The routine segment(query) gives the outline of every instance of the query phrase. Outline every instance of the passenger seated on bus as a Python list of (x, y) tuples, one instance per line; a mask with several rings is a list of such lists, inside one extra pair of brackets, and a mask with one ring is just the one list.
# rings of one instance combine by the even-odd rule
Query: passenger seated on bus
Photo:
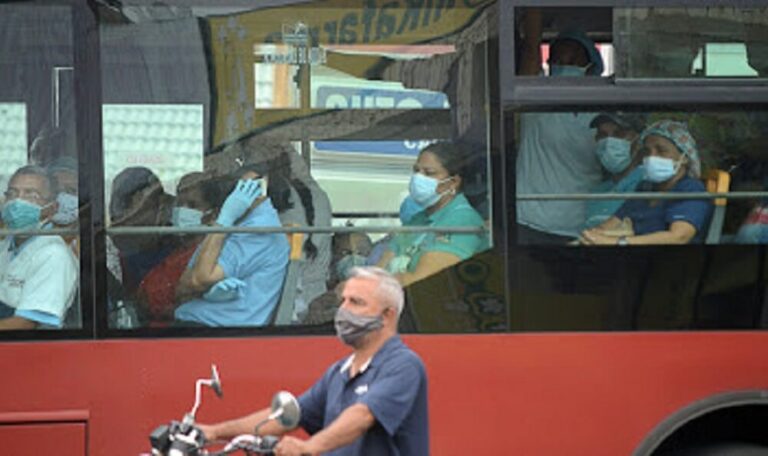
[[(77, 158), (69, 156), (63, 156), (53, 161), (47, 168), (58, 189), (56, 199), (58, 208), (56, 213), (52, 216), (51, 221), (56, 228), (76, 228), (78, 223), (79, 210), (78, 201), (78, 179)], [(72, 250), (76, 257), (79, 257), (79, 237), (74, 234), (72, 235), (64, 235), (63, 238)]]
[[(414, 215), (405, 226), (454, 227), (484, 227), (484, 222), (481, 216), (469, 203), (461, 191), (464, 160), (464, 155), (458, 145), (446, 143), (435, 143), (422, 150), (419, 154), (409, 186), (409, 195), (426, 209)], [(378, 264), (393, 273), (404, 286), (427, 277), (441, 270), (459, 262), (488, 247), (487, 237), (483, 234), (468, 234), (442, 233), (432, 232), (395, 234)]]
[[(177, 299), (181, 304), (175, 311), (176, 326), (260, 326), (268, 324), (279, 301), (289, 259), (290, 247), (285, 233), (215, 233), (206, 235), (190, 261), (188, 269), (183, 273), (176, 290)], [(264, 165), (248, 166), (238, 173), (240, 178), (218, 212), (215, 224), (226, 227), (265, 227), (280, 228), (281, 224), (271, 198), (272, 186), (277, 180), (272, 183)]]
[[(279, 197), (276, 191), (272, 198), (283, 226), (331, 227), (331, 207), (329, 198), (310, 174), (302, 157), (290, 146), (277, 145), (279, 152), (277, 156), (267, 161), (267, 166), (274, 185), (274, 190), (283, 189), (285, 198)], [(327, 233), (312, 233), (304, 235), (302, 258), (298, 281), (295, 292), (293, 321), (299, 321), (307, 311), (309, 302), (326, 292), (326, 284), (331, 263), (331, 235)]]
[[(596, 154), (608, 178), (592, 189), (592, 193), (627, 193), (635, 191), (636, 187), (643, 181), (644, 173), (641, 163), (642, 157), (639, 144), (636, 140), (645, 127), (645, 116), (629, 113), (605, 112), (600, 114), (591, 122), (590, 127), (595, 128)], [(586, 202), (586, 217), (585, 228), (591, 228), (609, 219), (623, 204), (625, 200), (591, 200)]]
[[(683, 200), (629, 200), (608, 220), (595, 228), (583, 231), (579, 242), (588, 245), (685, 244), (703, 242), (713, 210), (711, 200), (687, 199)], [(645, 181), (641, 190), (669, 193), (706, 192), (705, 187), (699, 179), (701, 175), (699, 155), (695, 141), (684, 124), (676, 121), (664, 120), (654, 123), (644, 130), (639, 139), (643, 146)], [(626, 219), (631, 225), (623, 224)]]
[[(109, 209), (112, 227), (141, 226), (171, 226), (171, 212), (173, 205), (173, 197), (165, 192), (157, 176), (146, 167), (130, 167), (121, 171), (113, 180)], [(121, 235), (111, 236), (112, 240), (119, 251), (119, 257), (122, 274), (121, 283), (131, 299), (145, 275), (171, 253), (177, 246), (175, 236), (152, 234), (141, 235)]]
[[(138, 309), (151, 326), (162, 326), (173, 321), (173, 317), (176, 306), (176, 288), (181, 277), (204, 235), (184, 234), (178, 236), (178, 247), (149, 272), (140, 283), (137, 295)], [(175, 227), (186, 228), (210, 225), (215, 221), (218, 211), (227, 195), (221, 180), (200, 172), (193, 172), (182, 176), (177, 186), (176, 203), (172, 211), (172, 222)]]
[[(66, 310), (72, 305), (77, 287), (78, 269), (77, 260), (60, 236), (48, 236), (19, 234), (6, 237), (0, 244), (0, 286), (0, 330), (33, 329), (43, 326), (61, 328)], [(9, 181), (2, 210), (2, 218), (7, 229), (33, 229), (51, 227), (51, 219), (57, 210), (56, 189), (50, 176), (45, 169), (35, 166), (24, 166), (16, 171)]]
[(327, 285), (328, 291), (317, 297), (309, 304), (308, 311), (302, 321), (303, 324), (318, 325), (332, 323), (339, 305), (339, 301), (336, 287), (342, 282), (348, 278), (349, 273), (353, 267), (365, 266), (372, 249), (371, 239), (367, 234), (359, 232), (351, 233), (335, 233), (332, 239), (332, 268)]
[[(590, 125), (596, 114), (581, 112), (521, 113), (520, 118), (520, 137), (517, 156), (516, 191), (518, 195), (587, 193), (602, 181), (602, 170), (595, 154), (595, 140)], [(521, 201), (517, 205), (517, 225), (518, 242), (525, 244), (565, 244), (578, 235), (585, 221), (585, 202), (577, 200), (545, 201)], [(583, 32), (567, 31), (559, 34), (550, 45), (549, 75), (553, 77), (597, 77), (603, 72), (603, 63), (595, 44)], [(525, 40), (523, 46), (521, 61), (521, 75), (542, 75), (541, 36), (542, 32), (541, 13), (538, 8), (527, 8), (524, 23)]]

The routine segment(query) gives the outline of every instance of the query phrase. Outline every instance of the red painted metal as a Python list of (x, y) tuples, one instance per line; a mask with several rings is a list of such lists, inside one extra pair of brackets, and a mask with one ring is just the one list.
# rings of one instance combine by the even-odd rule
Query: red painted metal
[[(629, 455), (652, 428), (670, 414), (691, 402), (726, 391), (768, 388), (768, 343), (768, 332), (722, 332), (714, 333), (630, 333), (486, 335), (419, 335), (404, 338), (423, 358), (429, 371), (431, 438), (434, 455), (485, 454), (556, 455), (568, 454)], [(241, 339), (133, 340), (0, 344), (0, 358), (8, 368), (0, 378), (0, 411), (27, 412), (58, 410), (87, 410), (89, 414), (88, 445), (90, 455), (113, 454), (135, 455), (147, 449), (147, 434), (157, 425), (182, 416), (192, 405), (195, 379), (209, 375), (209, 363), (218, 364), (224, 387), (224, 398), (219, 400), (208, 390), (198, 417), (202, 422), (234, 417), (267, 405), (278, 388), (300, 393), (347, 350), (333, 337), (274, 337)]]
[(56, 455), (61, 456), (86, 456), (86, 422), (63, 422), (61, 423), (17, 424), (0, 424), (0, 443), (3, 455), (24, 456)]

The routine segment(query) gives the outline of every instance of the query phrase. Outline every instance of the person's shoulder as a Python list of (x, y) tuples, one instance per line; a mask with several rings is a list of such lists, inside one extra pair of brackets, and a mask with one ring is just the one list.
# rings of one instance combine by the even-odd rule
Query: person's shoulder
[(62, 255), (68, 257), (71, 251), (63, 239), (59, 236), (36, 236), (29, 240), (30, 243), (29, 250), (38, 253), (42, 251), (46, 252), (47, 255)]
[(458, 193), (452, 202), (444, 208), (444, 213), (440, 216), (439, 224), (448, 225), (475, 226), (480, 226), (484, 224), (484, 220), (477, 210), (473, 207), (462, 193)]
[(267, 198), (261, 203), (251, 210), (245, 218), (240, 224), (240, 226), (280, 226), (281, 222), (277, 211), (272, 203), (271, 199)]
[(408, 365), (417, 368), (420, 372), (425, 373), (425, 366), (421, 357), (398, 337), (398, 338), (393, 344), (389, 352), (388, 359), (400, 365)]
[(688, 177), (683, 177), (674, 187), (674, 191), (681, 192), (702, 192), (706, 190), (704, 184), (699, 180), (694, 178)]

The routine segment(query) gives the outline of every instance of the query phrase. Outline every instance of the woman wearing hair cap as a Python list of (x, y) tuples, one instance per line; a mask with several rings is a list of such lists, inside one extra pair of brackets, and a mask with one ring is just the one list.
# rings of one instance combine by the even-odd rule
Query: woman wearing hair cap
[[(681, 244), (703, 242), (713, 208), (710, 200), (629, 200), (608, 220), (594, 229), (584, 231), (580, 239), (581, 243), (590, 245)], [(696, 143), (684, 123), (664, 119), (651, 125), (640, 135), (645, 173), (643, 191), (655, 191), (669, 193), (706, 192), (705, 187), (699, 179), (701, 174), (701, 164)]]

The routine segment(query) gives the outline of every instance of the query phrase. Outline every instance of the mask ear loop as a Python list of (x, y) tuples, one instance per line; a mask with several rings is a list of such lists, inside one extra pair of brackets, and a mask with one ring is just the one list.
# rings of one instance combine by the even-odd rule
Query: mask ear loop
[[(457, 190), (454, 186), (454, 188), (450, 188), (441, 194), (441, 196), (446, 195), (453, 195), (457, 194)], [(455, 176), (450, 176), (438, 182), (441, 184), (455, 179), (457, 176), (453, 175)]]

